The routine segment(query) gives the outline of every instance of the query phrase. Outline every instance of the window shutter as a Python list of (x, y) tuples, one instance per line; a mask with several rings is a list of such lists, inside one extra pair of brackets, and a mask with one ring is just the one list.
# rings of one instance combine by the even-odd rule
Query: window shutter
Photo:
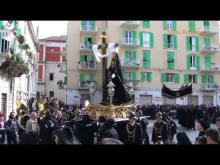
[(164, 82), (166, 82), (166, 73), (161, 73), (161, 80), (162, 84)]
[(3, 30), (4, 28), (4, 21), (0, 21), (0, 30)]
[(94, 81), (94, 73), (90, 73), (90, 81)]
[(176, 51), (177, 47), (177, 35), (174, 35), (174, 48)]
[(184, 83), (189, 83), (189, 75), (188, 74), (184, 74)]
[(174, 58), (173, 53), (168, 53), (167, 56), (167, 65), (168, 69), (170, 69), (174, 68)]
[(150, 33), (150, 48), (153, 48), (154, 46), (154, 37), (153, 33)]
[(148, 81), (149, 79), (149, 82), (151, 82), (152, 74), (152, 72), (148, 72), (149, 77)]
[(125, 50), (125, 64), (128, 64), (129, 60), (129, 51), (127, 50)]
[(179, 83), (179, 74), (175, 74), (175, 83)]
[(130, 73), (132, 74), (131, 77), (132, 75), (132, 80), (136, 80), (136, 73), (134, 72)]
[(141, 72), (141, 81), (144, 82), (144, 72)]
[(137, 64), (137, 51), (133, 51), (133, 59), (134, 59), (133, 63), (136, 64)]
[(197, 84), (198, 80), (198, 75), (196, 73), (195, 78), (195, 84)]
[(187, 69), (190, 70), (190, 55), (187, 55)]
[(206, 75), (202, 75), (202, 84), (206, 84)]
[(140, 45), (143, 49), (143, 32), (139, 32), (140, 41)]
[(176, 30), (176, 21), (173, 21), (173, 30)]
[(163, 34), (163, 43), (164, 49), (167, 49), (167, 34)]
[(199, 51), (199, 37), (196, 37), (196, 50)]
[(144, 50), (143, 53), (143, 67), (150, 67), (151, 63), (150, 65), (150, 51), (148, 50)]
[(168, 27), (167, 26), (167, 21), (163, 21), (163, 27), (165, 31)]
[(205, 58), (205, 69), (211, 69), (211, 57), (208, 55), (206, 55)]
[(142, 21), (142, 24), (143, 28), (149, 28), (150, 24), (150, 21)]
[(199, 70), (200, 68), (200, 58), (197, 54), (196, 59), (196, 69)]
[(64, 84), (67, 84), (67, 76), (65, 76), (64, 79)]
[(214, 83), (214, 76), (212, 75), (210, 75), (210, 83)]
[(190, 51), (190, 36), (186, 36), (186, 50), (189, 51)]
[(82, 73), (80, 73), (80, 82), (84, 81), (83, 80), (84, 74)]

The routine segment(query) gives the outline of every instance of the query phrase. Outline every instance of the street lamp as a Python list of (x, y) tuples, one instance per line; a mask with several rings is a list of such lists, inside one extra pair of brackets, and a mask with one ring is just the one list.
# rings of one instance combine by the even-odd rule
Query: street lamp
[(112, 105), (112, 102), (115, 90), (114, 89), (115, 86), (114, 83), (113, 84), (111, 80), (107, 86), (108, 88), (108, 92), (110, 99), (110, 105)]

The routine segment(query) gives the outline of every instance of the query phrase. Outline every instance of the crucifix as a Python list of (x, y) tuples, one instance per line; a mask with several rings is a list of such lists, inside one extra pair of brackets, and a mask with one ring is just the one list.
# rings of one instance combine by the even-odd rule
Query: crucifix
[[(103, 90), (102, 97), (102, 103), (106, 103), (107, 101), (107, 58), (102, 58), (102, 92)], [(102, 53), (100, 54), (104, 55), (106, 54), (106, 50), (108, 46), (106, 42), (106, 33), (104, 32), (102, 32), (101, 39), (102, 37), (102, 41), (101, 45), (98, 45), (98, 49), (102, 49), (101, 50)]]

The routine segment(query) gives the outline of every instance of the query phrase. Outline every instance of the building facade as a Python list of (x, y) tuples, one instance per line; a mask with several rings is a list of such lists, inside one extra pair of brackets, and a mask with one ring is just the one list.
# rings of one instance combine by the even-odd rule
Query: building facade
[(66, 83), (67, 79), (66, 72), (66, 58), (65, 54), (66, 42), (66, 36), (52, 36), (54, 37), (50, 37), (43, 39), (40, 40), (40, 50), (38, 68), (38, 96), (40, 97), (44, 96), (51, 97), (55, 97), (65, 102), (66, 102)]
[[(219, 88), (220, 82), (220, 67), (219, 44), (218, 21), (150, 21), (147, 20), (143, 21), (72, 21), (68, 22), (67, 59), (67, 71), (68, 75), (67, 92), (67, 104), (80, 104), (89, 98), (89, 83), (94, 80), (97, 84), (97, 89), (93, 101), (97, 103), (101, 102), (102, 92), (102, 78), (101, 63), (97, 63), (93, 55), (91, 44), (101, 44), (100, 36), (103, 31), (107, 33), (107, 43), (117, 42), (120, 46), (119, 53), (125, 82), (132, 82), (135, 86), (135, 103), (140, 105), (147, 104), (211, 104), (215, 105), (220, 103), (220, 92)], [(180, 88), (182, 84), (188, 83), (193, 83), (193, 94), (182, 98), (174, 99), (169, 99), (161, 96), (162, 84), (166, 84), (171, 89), (176, 90)], [(108, 59), (108, 67), (110, 60)]]
[[(38, 41), (37, 37), (36, 32), (31, 21), (0, 21), (0, 63), (1, 67), (0, 72), (0, 111), (5, 115), (6, 119), (11, 111), (16, 111), (20, 104), (22, 103), (27, 106), (27, 103), (30, 98), (36, 96), (37, 82), (37, 73), (38, 51)], [(6, 70), (3, 64), (9, 64), (13, 57), (16, 62), (11, 66), (11, 70)], [(18, 70), (23, 70), (24, 68), (28, 68), (28, 72), (27, 70), (18, 75)], [(12, 70), (14, 73), (17, 69), (17, 73), (12, 74)]]

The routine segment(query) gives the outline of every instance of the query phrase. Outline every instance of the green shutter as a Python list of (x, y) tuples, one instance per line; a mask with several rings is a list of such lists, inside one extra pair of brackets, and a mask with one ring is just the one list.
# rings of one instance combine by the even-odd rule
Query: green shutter
[(90, 73), (90, 81), (94, 81), (94, 73)]
[(163, 43), (164, 49), (167, 49), (167, 34), (163, 34)]
[(81, 65), (84, 61), (84, 56), (82, 54), (80, 57), (80, 63)]
[(132, 80), (136, 80), (136, 72), (131, 72), (132, 75), (131, 76)]
[(210, 47), (210, 38), (209, 37), (205, 37), (204, 40), (205, 47)]
[(125, 50), (125, 64), (128, 64), (129, 60), (129, 51), (127, 50)]
[(202, 75), (202, 84), (206, 84), (206, 75)]
[(188, 74), (184, 74), (184, 83), (189, 83), (189, 75)]
[(148, 79), (150, 83), (152, 78), (152, 73), (150, 72), (148, 72)]
[(190, 51), (190, 36), (186, 36), (186, 50), (189, 51)]
[(143, 32), (139, 32), (140, 44), (141, 47), (143, 47)]
[(173, 30), (176, 30), (176, 21), (173, 21)]
[(198, 75), (196, 73), (195, 78), (195, 84), (197, 84), (198, 80)]
[(3, 53), (1, 52), (2, 48), (2, 33), (0, 33), (0, 53)]
[(199, 37), (196, 37), (196, 50), (199, 51)]
[(84, 37), (84, 45), (88, 45), (88, 37)]
[(143, 28), (149, 28), (150, 26), (150, 21), (142, 21), (142, 24)]
[(208, 83), (214, 83), (214, 76), (213, 75), (209, 75), (209, 78)]
[(179, 74), (175, 74), (175, 83), (179, 83)]
[(211, 56), (207, 55), (205, 57), (205, 69), (211, 69)]
[(133, 63), (136, 64), (137, 64), (137, 52), (135, 51), (133, 51), (133, 59), (134, 59)]
[(187, 69), (190, 70), (190, 55), (187, 55), (186, 58), (187, 65)]
[(172, 53), (168, 53), (167, 56), (167, 65), (168, 69), (170, 69), (174, 68), (174, 54)]
[(199, 70), (200, 68), (200, 58), (197, 54), (196, 59), (196, 69)]
[(136, 39), (136, 31), (132, 31), (132, 38)]
[(4, 21), (0, 21), (0, 30), (3, 30), (4, 28)]
[(80, 73), (80, 82), (84, 81), (83, 80), (84, 74), (82, 73)]
[(168, 27), (167, 26), (167, 21), (163, 21), (163, 27), (165, 31)]
[(81, 21), (82, 30), (86, 30), (86, 21)]
[(177, 35), (174, 35), (174, 49), (177, 49)]
[(150, 67), (151, 63), (150, 65), (150, 51), (148, 50), (144, 50), (143, 53), (143, 67)]
[(189, 21), (189, 31), (191, 32), (195, 32), (195, 21)]
[(210, 31), (209, 26), (209, 21), (203, 21), (204, 29), (206, 31)]
[(91, 21), (90, 20), (91, 30), (95, 30), (95, 21)]
[(161, 80), (162, 84), (164, 82), (166, 82), (166, 73), (161, 73)]
[(154, 46), (154, 37), (153, 33), (150, 33), (150, 48), (153, 48)]

